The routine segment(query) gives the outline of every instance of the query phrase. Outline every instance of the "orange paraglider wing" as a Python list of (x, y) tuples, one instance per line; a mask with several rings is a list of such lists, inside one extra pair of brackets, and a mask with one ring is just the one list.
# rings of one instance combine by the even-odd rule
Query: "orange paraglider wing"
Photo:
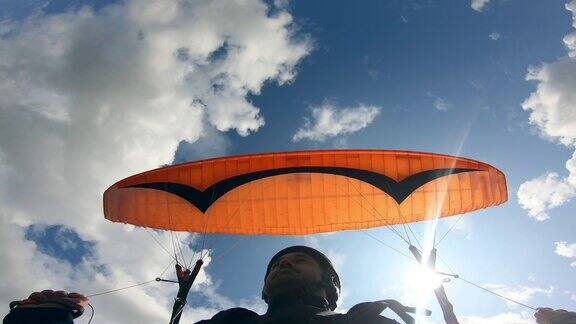
[(445, 217), (500, 204), (507, 200), (506, 180), (503, 173), (490, 165), (469, 159), (438, 154), (400, 151), (368, 150), (328, 150), (258, 154), (217, 158), (166, 167), (142, 173), (117, 182), (104, 193), (104, 216), (111, 221), (155, 228), (207, 233), (250, 234), (279, 234), (296, 235), (380, 226), (420, 221), (433, 217)]

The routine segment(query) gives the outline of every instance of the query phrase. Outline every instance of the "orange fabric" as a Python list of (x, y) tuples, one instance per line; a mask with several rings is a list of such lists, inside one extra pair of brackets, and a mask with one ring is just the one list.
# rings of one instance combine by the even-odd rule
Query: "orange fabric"
[[(171, 166), (145, 172), (117, 182), (104, 192), (104, 215), (111, 221), (155, 228), (207, 233), (297, 235), (382, 226), (420, 221), (431, 218), (435, 215), (442, 217), (455, 215), (500, 204), (507, 200), (506, 180), (503, 173), (490, 165), (469, 159), (437, 154), (401, 151), (365, 150), (328, 150), (316, 151), (269, 153), (217, 158)], [(242, 184), (227, 192), (217, 199), (203, 212), (192, 203), (172, 193), (151, 188), (131, 187), (150, 183), (172, 183), (186, 185), (202, 191), (217, 183), (235, 176), (261, 171), (292, 167), (336, 167), (371, 171), (399, 182), (420, 172), (438, 169), (455, 168), (474, 170), (439, 177), (418, 187), (399, 204), (395, 199), (381, 189), (363, 181), (344, 175), (305, 172), (276, 175), (262, 178)]]

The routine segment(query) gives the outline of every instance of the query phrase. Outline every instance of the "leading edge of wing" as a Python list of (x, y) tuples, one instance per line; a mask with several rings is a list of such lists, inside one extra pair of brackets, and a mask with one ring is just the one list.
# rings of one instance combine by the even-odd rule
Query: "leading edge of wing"
[(239, 175), (219, 181), (202, 191), (190, 186), (178, 183), (166, 182), (151, 182), (127, 186), (122, 188), (144, 188), (158, 190), (173, 194), (191, 203), (203, 213), (217, 200), (228, 192), (240, 186), (256, 180), (279, 175), (298, 173), (316, 173), (340, 175), (353, 178), (375, 186), (389, 195), (400, 205), (410, 194), (423, 185), (436, 179), (449, 175), (467, 172), (484, 171), (479, 169), (459, 168), (445, 168), (423, 171), (412, 175), (398, 182), (391, 178), (382, 174), (366, 170), (340, 167), (328, 167), (302, 166), (296, 167), (282, 168), (258, 171)]

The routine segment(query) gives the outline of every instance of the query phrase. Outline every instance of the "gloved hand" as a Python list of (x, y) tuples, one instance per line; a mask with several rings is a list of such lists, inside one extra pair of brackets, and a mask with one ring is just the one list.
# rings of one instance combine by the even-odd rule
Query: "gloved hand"
[(28, 298), (18, 301), (14, 301), (10, 303), (10, 310), (17, 307), (24, 308), (33, 308), (37, 307), (52, 308), (62, 308), (70, 310), (75, 318), (81, 315), (89, 302), (88, 298), (83, 295), (76, 293), (70, 293), (63, 291), (44, 290), (40, 292), (33, 292)]

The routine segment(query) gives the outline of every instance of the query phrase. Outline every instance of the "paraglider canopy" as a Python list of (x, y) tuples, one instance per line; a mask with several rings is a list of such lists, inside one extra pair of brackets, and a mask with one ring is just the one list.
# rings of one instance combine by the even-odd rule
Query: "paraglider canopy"
[(206, 233), (298, 235), (399, 224), (421, 221), (431, 217), (446, 217), (500, 204), (507, 200), (505, 174), (488, 164), (460, 157), (420, 152), (375, 150), (322, 150), (314, 151), (267, 153), (217, 158), (165, 167), (135, 175), (115, 183), (104, 194), (104, 217), (112, 221), (154, 228)]

